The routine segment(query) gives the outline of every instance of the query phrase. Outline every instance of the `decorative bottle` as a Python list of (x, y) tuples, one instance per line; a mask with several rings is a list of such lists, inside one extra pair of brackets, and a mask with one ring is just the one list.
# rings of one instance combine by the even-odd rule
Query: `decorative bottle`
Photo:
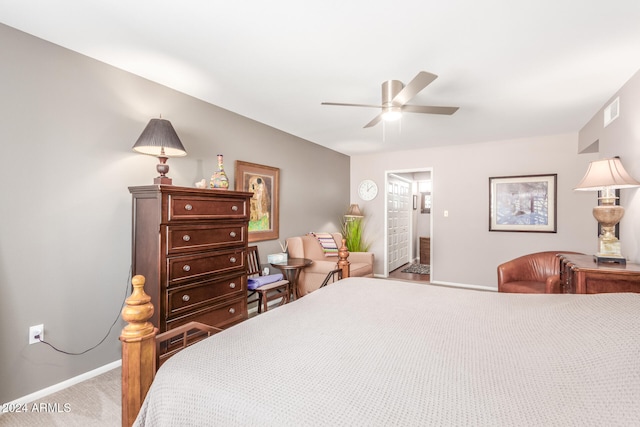
[(218, 169), (213, 174), (211, 178), (210, 184), (210, 188), (227, 190), (229, 187), (229, 181), (227, 176), (224, 170), (223, 161), (223, 155), (219, 154), (217, 156), (218, 165)]

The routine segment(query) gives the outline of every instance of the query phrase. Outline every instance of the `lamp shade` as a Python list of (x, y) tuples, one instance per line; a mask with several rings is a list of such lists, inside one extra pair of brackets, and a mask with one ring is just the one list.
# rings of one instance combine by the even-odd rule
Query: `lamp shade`
[(159, 157), (178, 157), (187, 155), (186, 151), (172, 125), (170, 121), (159, 118), (152, 118), (149, 122), (136, 142), (133, 147), (134, 151), (145, 154), (152, 155)]
[(347, 217), (355, 218), (362, 217), (364, 216), (361, 211), (358, 204), (351, 204), (349, 210), (344, 216)]
[(633, 178), (627, 173), (618, 157), (615, 157), (591, 162), (585, 175), (581, 181), (574, 190), (587, 191), (599, 191), (605, 188), (615, 189), (622, 188), (628, 188), (640, 186), (640, 183)]

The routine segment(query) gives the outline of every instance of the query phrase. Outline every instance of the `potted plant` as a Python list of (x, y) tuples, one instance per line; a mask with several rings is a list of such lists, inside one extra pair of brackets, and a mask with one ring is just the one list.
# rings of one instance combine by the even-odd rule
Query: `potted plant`
[(370, 244), (364, 241), (364, 217), (357, 204), (352, 204), (349, 209), (348, 213), (343, 216), (342, 223), (342, 235), (345, 240), (346, 247), (351, 252), (367, 252), (370, 246)]

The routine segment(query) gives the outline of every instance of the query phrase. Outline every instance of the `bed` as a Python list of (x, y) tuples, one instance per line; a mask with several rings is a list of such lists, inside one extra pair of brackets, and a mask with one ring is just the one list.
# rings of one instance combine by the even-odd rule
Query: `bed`
[(171, 357), (157, 372), (135, 422), (135, 426), (258, 425), (277, 426), (478, 425), (506, 426), (527, 425), (640, 425), (640, 294), (620, 293), (589, 295), (504, 294), (370, 278), (347, 278), (308, 295), (292, 303), (267, 312), (203, 340)]

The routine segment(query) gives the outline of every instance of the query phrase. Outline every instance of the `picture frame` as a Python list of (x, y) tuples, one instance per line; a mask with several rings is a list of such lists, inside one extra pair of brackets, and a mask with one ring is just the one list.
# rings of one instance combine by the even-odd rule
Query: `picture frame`
[(279, 239), (279, 168), (278, 168), (237, 160), (235, 164), (235, 190), (254, 193), (250, 200), (248, 235), (248, 241), (252, 242)]
[(557, 174), (542, 174), (536, 175), (489, 177), (489, 231), (557, 233)]

